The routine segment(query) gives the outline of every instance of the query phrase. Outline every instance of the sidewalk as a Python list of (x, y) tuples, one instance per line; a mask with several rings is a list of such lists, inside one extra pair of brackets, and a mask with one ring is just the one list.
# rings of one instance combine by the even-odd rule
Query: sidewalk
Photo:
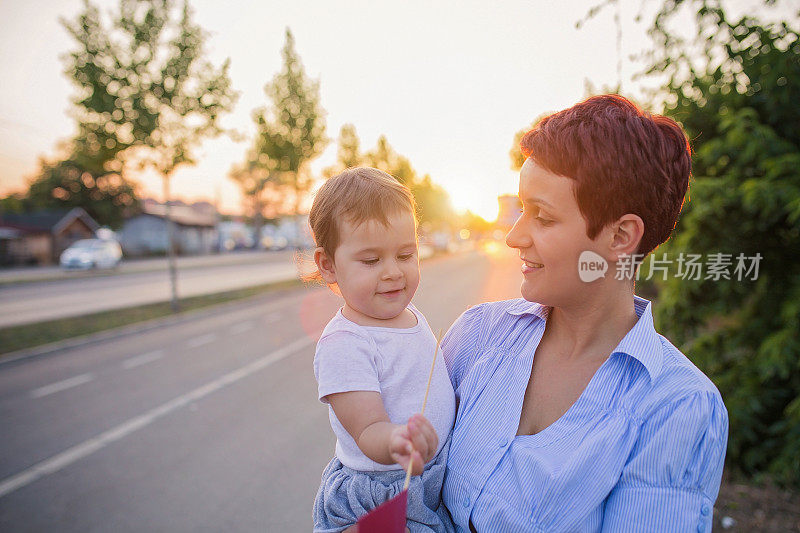
[[(115, 270), (64, 271), (57, 266), (31, 267), (7, 269), (0, 269), (0, 285), (4, 284), (59, 280), (65, 279), (147, 272), (154, 271), (162, 271), (167, 269), (167, 259), (163, 257), (140, 259), (124, 259)], [(225, 265), (276, 262), (284, 261), (293, 258), (295, 251), (240, 251), (221, 254), (194, 256), (182, 256), (177, 258), (177, 265), (179, 269), (184, 270), (194, 268)]]

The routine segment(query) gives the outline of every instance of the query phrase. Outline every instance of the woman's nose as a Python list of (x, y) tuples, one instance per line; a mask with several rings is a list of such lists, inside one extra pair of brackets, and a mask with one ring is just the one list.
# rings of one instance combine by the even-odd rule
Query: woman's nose
[(506, 236), (505, 241), (507, 245), (512, 248), (528, 248), (532, 243), (531, 236), (526, 232), (521, 222), (522, 217), (519, 217)]

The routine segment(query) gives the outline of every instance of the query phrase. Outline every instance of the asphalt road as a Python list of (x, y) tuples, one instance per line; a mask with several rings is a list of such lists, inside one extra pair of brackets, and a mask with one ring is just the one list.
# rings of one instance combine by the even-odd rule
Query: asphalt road
[[(312, 366), (315, 339), (341, 302), (325, 288), (287, 291), (176, 325), (0, 366), (0, 531), (310, 531), (310, 510), (322, 470), (332, 454), (334, 442), (325, 407), (317, 401)], [(471, 252), (426, 260), (416, 302), (435, 330), (448, 327), (463, 310), (477, 302), (517, 297), (520, 275), (514, 254), (500, 247), (492, 252)]]
[[(61, 279), (3, 284), (0, 288), (0, 328), (169, 300), (171, 294), (166, 259), (156, 259), (120, 265), (120, 271), (109, 275), (95, 275), (83, 273), (60, 273)], [(181, 298), (231, 290), (293, 278), (298, 274), (293, 252), (260, 253), (180, 258), (179, 262), (178, 291)]]

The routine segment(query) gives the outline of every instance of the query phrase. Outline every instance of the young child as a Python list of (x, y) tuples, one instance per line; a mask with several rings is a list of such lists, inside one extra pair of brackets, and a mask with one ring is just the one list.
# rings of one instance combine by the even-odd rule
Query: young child
[[(313, 256), (318, 270), (315, 275), (343, 297), (345, 303), (325, 328), (317, 345), (314, 366), (320, 400), (329, 405), (329, 420), (337, 438), (335, 455), (324, 471), (313, 510), (315, 532), (339, 532), (351, 527), (360, 517), (402, 491), (407, 465), (412, 461), (412, 476), (408, 493), (407, 526), (411, 533), (422, 531), (454, 531), (449, 513), (441, 502), (441, 491), (455, 410), (454, 392), (440, 354), (434, 369), (425, 416), (419, 415), (437, 342), (424, 316), (410, 303), (420, 282), (416, 228), (415, 202), (409, 189), (387, 174), (374, 168), (351, 168), (325, 182), (317, 194), (308, 217), (317, 247)], [(415, 431), (414, 441), (409, 438), (409, 427)]]

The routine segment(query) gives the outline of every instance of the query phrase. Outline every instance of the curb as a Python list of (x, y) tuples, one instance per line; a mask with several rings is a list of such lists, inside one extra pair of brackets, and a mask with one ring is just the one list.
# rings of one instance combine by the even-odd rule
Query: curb
[(158, 329), (164, 327), (178, 324), (199, 318), (216, 315), (235, 307), (241, 307), (259, 304), (263, 300), (269, 300), (306, 287), (302, 286), (285, 288), (272, 291), (268, 290), (264, 293), (237, 300), (221, 303), (207, 307), (184, 312), (180, 312), (176, 315), (171, 315), (148, 320), (67, 339), (12, 352), (0, 356), (0, 366), (40, 356), (49, 355), (61, 350), (97, 344), (104, 341)]

